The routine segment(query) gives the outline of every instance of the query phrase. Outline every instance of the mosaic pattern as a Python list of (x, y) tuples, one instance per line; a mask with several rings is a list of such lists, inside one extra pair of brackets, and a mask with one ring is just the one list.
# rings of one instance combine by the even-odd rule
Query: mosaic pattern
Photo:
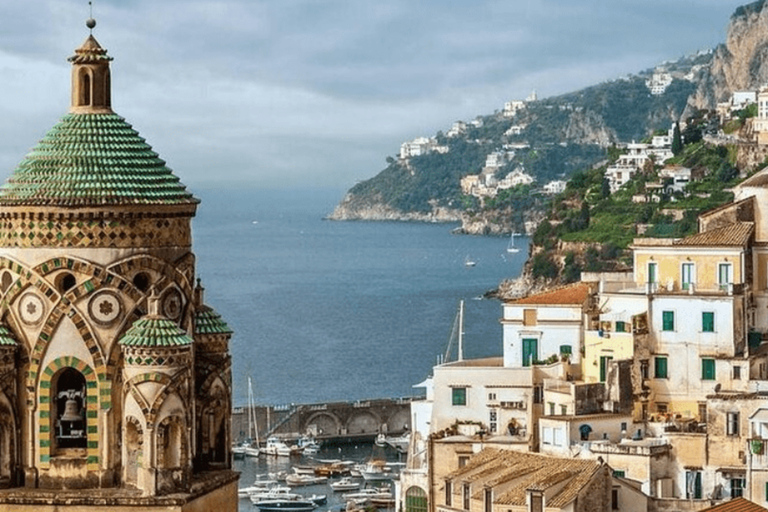
[(113, 217), (111, 213), (101, 212), (98, 219), (82, 220), (60, 220), (58, 216), (35, 219), (27, 219), (7, 213), (0, 216), (0, 246), (22, 248), (45, 247), (65, 248), (80, 247), (103, 248), (159, 247), (176, 246), (191, 247), (190, 216), (180, 217), (161, 217), (137, 219), (117, 217)]
[(139, 134), (121, 117), (115, 114), (79, 114), (69, 113), (61, 119), (19, 165), (0, 190), (0, 205), (66, 206), (195, 204), (199, 203)]
[(152, 350), (153, 346), (148, 348), (142, 347), (138, 349), (134, 347), (126, 347), (124, 356), (126, 364), (138, 366), (185, 366), (190, 364), (190, 354), (188, 350), (170, 350), (170, 347), (158, 350)]
[(99, 470), (99, 451), (98, 412), (97, 405), (99, 397), (97, 393), (99, 386), (94, 370), (84, 362), (74, 357), (66, 356), (55, 360), (42, 372), (39, 385), (38, 409), (39, 421), (39, 457), (40, 467), (46, 469), (50, 467), (52, 441), (51, 430), (51, 405), (55, 399), (52, 395), (52, 379), (61, 369), (72, 368), (78, 371), (85, 377), (87, 389), (86, 404), (87, 454), (87, 470), (92, 471)]

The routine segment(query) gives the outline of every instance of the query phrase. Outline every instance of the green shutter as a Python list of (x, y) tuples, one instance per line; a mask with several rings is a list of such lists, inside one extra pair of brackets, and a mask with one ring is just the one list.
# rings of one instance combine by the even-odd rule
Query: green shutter
[(621, 321), (617, 321), (616, 324), (616, 332), (626, 332), (625, 329), (625, 322)]
[(714, 312), (702, 312), (702, 332), (714, 332)]
[(559, 349), (560, 354), (572, 354), (572, 347), (569, 345), (561, 345)]
[(610, 361), (614, 358), (610, 356), (600, 356), (600, 382), (605, 382), (608, 368)]
[(532, 362), (537, 360), (538, 355), (537, 346), (537, 339), (522, 339), (522, 364), (524, 367), (531, 366)]
[(655, 378), (662, 378), (667, 379), (667, 357), (655, 357)]
[(452, 405), (457, 406), (462, 406), (466, 405), (466, 388), (452, 388)]
[(674, 311), (663, 311), (662, 316), (663, 314), (663, 331), (674, 331)]
[(702, 359), (702, 380), (715, 380), (715, 359)]

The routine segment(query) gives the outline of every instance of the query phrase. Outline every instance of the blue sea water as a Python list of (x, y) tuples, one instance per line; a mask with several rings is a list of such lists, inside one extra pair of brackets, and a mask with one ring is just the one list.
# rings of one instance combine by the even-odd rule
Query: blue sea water
[[(451, 235), (454, 225), (386, 222), (336, 222), (323, 220), (343, 195), (342, 190), (201, 190), (193, 191), (202, 200), (193, 228), (198, 275), (204, 281), (206, 302), (219, 312), (235, 332), (230, 347), (233, 359), (234, 405), (246, 404), (247, 377), (252, 377), (256, 403), (279, 404), (410, 396), (419, 393), (411, 387), (428, 376), (437, 356), (445, 351), (460, 299), (465, 299), (465, 357), (478, 357), (501, 354), (500, 301), (477, 298), (498, 285), (501, 280), (519, 275), (527, 253), (527, 238), (517, 238), (520, 253), (506, 253), (507, 238)], [(465, 266), (466, 257), (476, 262), (474, 267)]]

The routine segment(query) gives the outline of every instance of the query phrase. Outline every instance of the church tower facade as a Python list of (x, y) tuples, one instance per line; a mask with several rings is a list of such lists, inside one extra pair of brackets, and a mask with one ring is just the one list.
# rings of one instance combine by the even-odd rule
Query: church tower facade
[[(195, 273), (195, 258), (192, 248), (191, 223), (199, 203), (139, 134), (111, 108), (111, 58), (91, 34), (72, 56), (72, 90), (70, 110), (23, 160), (0, 189), (0, 510), (91, 510), (94, 494), (111, 510), (154, 510), (237, 510), (237, 474), (231, 471), (231, 360), (228, 347), (232, 332), (218, 314), (203, 302), (203, 289)], [(100, 489), (97, 493), (80, 492), (76, 489)]]

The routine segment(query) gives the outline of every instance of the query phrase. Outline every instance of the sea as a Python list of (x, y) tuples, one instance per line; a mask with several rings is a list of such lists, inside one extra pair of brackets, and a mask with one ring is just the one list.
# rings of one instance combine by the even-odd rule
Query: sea
[(424, 380), (447, 349), (460, 301), (464, 301), (464, 356), (469, 358), (502, 355), (501, 302), (482, 297), (505, 279), (519, 276), (526, 257), (528, 240), (517, 236), (518, 253), (507, 253), (508, 238), (460, 235), (451, 232), (458, 225), (396, 222), (341, 222), (324, 220), (344, 195), (344, 189), (315, 189), (266, 190), (245, 188), (192, 190), (202, 201), (193, 223), (194, 249), (197, 259), (197, 271), (205, 289), (205, 302), (219, 312), (234, 332), (230, 346), (233, 362), (234, 406), (247, 405), (247, 380), (251, 379), (256, 404), (278, 405), (418, 396), (424, 389), (413, 387)]

